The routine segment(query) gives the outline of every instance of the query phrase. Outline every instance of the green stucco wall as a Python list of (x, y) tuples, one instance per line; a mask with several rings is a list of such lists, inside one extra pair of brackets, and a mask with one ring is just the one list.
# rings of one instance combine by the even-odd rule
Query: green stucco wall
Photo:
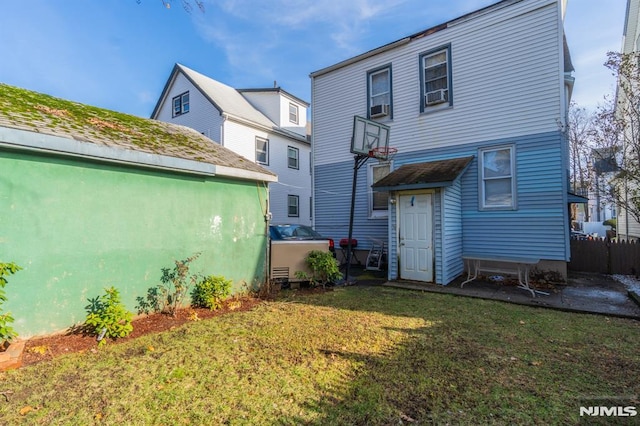
[(212, 177), (202, 177), (13, 151), (0, 150), (0, 262), (15, 262), (25, 269), (10, 277), (6, 289), (9, 301), (2, 307), (15, 317), (14, 328), (22, 338), (60, 331), (85, 320), (87, 300), (103, 294), (105, 287), (114, 286), (119, 289), (126, 307), (135, 313), (136, 297), (146, 295), (147, 289), (160, 283), (161, 267), (174, 267), (174, 261), (202, 252), (192, 264), (191, 272), (220, 275), (233, 280), (235, 292), (264, 281), (266, 239), (264, 213), (267, 191), (261, 183)]

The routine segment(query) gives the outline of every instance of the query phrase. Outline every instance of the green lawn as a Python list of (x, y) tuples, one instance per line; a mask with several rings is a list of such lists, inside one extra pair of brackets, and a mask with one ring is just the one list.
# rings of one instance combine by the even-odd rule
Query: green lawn
[(0, 389), (9, 401), (0, 396), (0, 424), (160, 424), (164, 425), (239, 424), (383, 425), (414, 424), (589, 424), (613, 419), (580, 418), (579, 407), (595, 405), (640, 407), (640, 323), (629, 320), (568, 313), (442, 294), (424, 293), (380, 287), (349, 287), (314, 295), (284, 292), (278, 301), (262, 303), (257, 309), (191, 323), (178, 329), (83, 354), (75, 354), (0, 375)]

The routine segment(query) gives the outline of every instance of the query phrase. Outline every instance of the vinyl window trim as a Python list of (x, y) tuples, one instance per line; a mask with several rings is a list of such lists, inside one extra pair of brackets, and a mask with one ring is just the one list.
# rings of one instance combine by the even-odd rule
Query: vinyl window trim
[(190, 110), (190, 106), (189, 91), (186, 91), (172, 98), (172, 117), (176, 117), (188, 113)]
[(300, 211), (299, 196), (297, 195), (288, 195), (287, 198), (287, 211), (288, 217), (299, 217), (300, 215)]
[[(299, 159), (299, 149), (295, 147), (289, 146), (287, 148), (287, 162), (288, 168), (292, 169), (299, 170), (299, 166), (300, 162)], [(292, 161), (294, 162), (292, 165)], [(293, 154), (295, 155), (290, 155)]]
[[(259, 137), (255, 137), (255, 159), (256, 163), (264, 165), (269, 165), (269, 139)], [(264, 160), (261, 160), (260, 157), (262, 155), (264, 156)], [(263, 149), (261, 145), (264, 145), (264, 149)]]
[[(453, 82), (451, 44), (447, 44), (424, 52), (419, 55), (419, 67), (420, 89), (420, 107), (419, 109), (421, 113), (431, 112), (453, 107)], [(444, 52), (446, 56), (446, 78), (447, 84), (446, 89), (441, 89), (446, 91), (447, 99), (443, 102), (431, 105), (427, 105), (427, 100), (429, 91), (427, 87), (427, 82), (425, 74), (426, 69), (425, 65), (426, 59), (433, 57)]]
[(289, 122), (295, 124), (299, 124), (299, 109), (298, 105), (295, 104), (290, 102), (289, 105)]
[[(383, 95), (388, 94), (388, 104), (389, 112), (387, 116), (382, 118), (393, 118), (393, 100), (392, 77), (392, 68), (391, 64), (387, 64), (367, 71), (367, 112), (366, 117), (371, 120), (371, 108), (376, 105), (380, 105), (380, 103), (374, 103), (373, 98)], [(376, 93), (372, 93), (373, 89), (373, 80), (374, 76), (387, 72), (387, 91)]]
[(388, 167), (388, 174), (393, 171), (392, 162), (388, 161), (386, 162), (382, 162), (375, 164), (369, 164), (367, 171), (367, 177), (369, 190), (368, 205), (369, 219), (384, 219), (388, 218), (389, 214), (389, 208), (388, 204), (389, 192), (385, 191), (387, 195), (387, 201), (386, 208), (381, 208), (375, 209), (375, 204), (374, 199), (376, 193), (380, 193), (380, 191), (375, 191), (371, 190), (371, 186), (376, 182), (374, 179), (374, 169), (381, 167)]
[[(514, 145), (503, 145), (499, 146), (482, 148), (478, 149), (478, 184), (479, 210), (484, 211), (507, 210), (517, 210), (517, 192), (516, 169), (516, 151)], [(505, 175), (493, 177), (485, 176), (485, 154), (505, 150), (509, 150), (509, 173)], [(511, 200), (509, 204), (491, 204), (487, 202), (487, 183), (492, 181), (503, 180), (510, 179), (509, 186), (511, 196)]]

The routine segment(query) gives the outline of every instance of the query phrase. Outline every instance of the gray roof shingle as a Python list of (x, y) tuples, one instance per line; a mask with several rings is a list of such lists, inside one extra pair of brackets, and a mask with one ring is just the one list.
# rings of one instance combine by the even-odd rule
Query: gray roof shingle
[(466, 168), (472, 160), (473, 156), (466, 157), (403, 165), (371, 186), (379, 190), (400, 189), (407, 187), (417, 188), (418, 187), (428, 187), (445, 186), (455, 180)]

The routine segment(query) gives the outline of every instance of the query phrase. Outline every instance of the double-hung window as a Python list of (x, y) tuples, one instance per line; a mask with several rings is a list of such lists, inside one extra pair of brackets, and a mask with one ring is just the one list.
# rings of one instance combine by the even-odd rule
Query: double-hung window
[(299, 217), (299, 196), (295, 195), (288, 195), (287, 206), (288, 204), (288, 217)]
[[(387, 217), (388, 215), (388, 206), (389, 192), (385, 191), (372, 191), (370, 197), (370, 218)], [(369, 183), (372, 185), (390, 173), (391, 169), (391, 164), (387, 162), (369, 166)]]
[(387, 116), (391, 116), (391, 98), (392, 94), (391, 89), (391, 66), (386, 66), (386, 67), (368, 72), (368, 96), (369, 118), (374, 118)]
[(189, 92), (187, 91), (177, 96), (172, 99), (173, 109), (173, 117), (188, 113), (189, 111)]
[(287, 158), (288, 168), (295, 169), (299, 169), (299, 149), (294, 147), (289, 146), (287, 149)]
[(299, 110), (298, 106), (292, 103), (289, 103), (289, 121), (294, 124), (298, 124), (299, 122), (298, 116), (299, 114)]
[(516, 209), (516, 203), (515, 160), (515, 150), (513, 146), (503, 146), (503, 147), (480, 149), (479, 154), (480, 180), (480, 203), (481, 209)]
[(256, 136), (256, 147), (255, 152), (256, 162), (260, 164), (267, 165), (269, 164), (269, 143), (268, 139), (261, 138)]
[(452, 101), (451, 78), (451, 49), (449, 45), (445, 47), (419, 55), (420, 57), (421, 102), (420, 112), (422, 112), (444, 106), (449, 106), (453, 105)]

